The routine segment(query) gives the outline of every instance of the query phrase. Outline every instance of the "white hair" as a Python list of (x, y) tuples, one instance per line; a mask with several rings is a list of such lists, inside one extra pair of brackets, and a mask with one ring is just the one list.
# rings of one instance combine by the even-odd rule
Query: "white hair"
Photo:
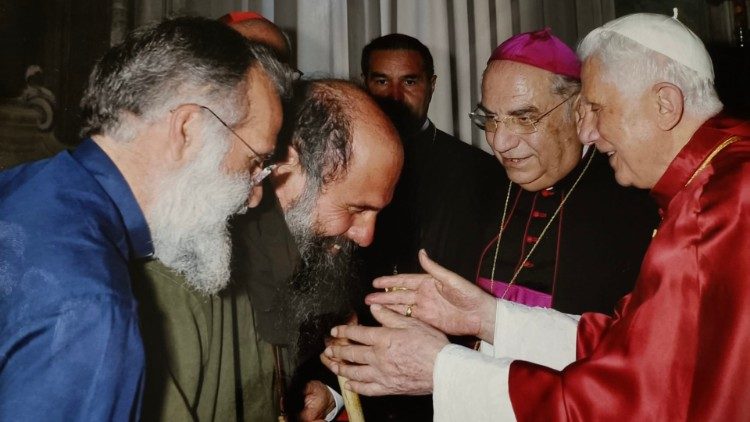
[(557, 74), (553, 74), (551, 81), (552, 94), (564, 98), (572, 97), (564, 106), (563, 121), (568, 124), (572, 124), (575, 123), (575, 102), (573, 97), (579, 94), (581, 90), (581, 81), (567, 76)]
[(204, 294), (214, 294), (226, 286), (230, 278), (231, 242), (227, 227), (229, 216), (244, 210), (251, 186), (249, 173), (228, 175), (222, 167), (230, 146), (229, 133), (213, 116), (204, 116), (204, 124), (201, 135), (203, 145), (197, 159), (160, 182), (153, 208), (149, 212), (147, 218), (152, 235), (156, 257), (173, 270), (186, 277), (189, 286)]
[(686, 114), (699, 118), (708, 118), (718, 113), (723, 106), (716, 93), (712, 79), (701, 76), (695, 71), (618, 33), (602, 28), (590, 32), (579, 44), (577, 51), (582, 61), (592, 56), (599, 60), (604, 69), (604, 78), (615, 85), (621, 94), (631, 96), (658, 82), (668, 82), (680, 88), (683, 94), (685, 102), (684, 109)]

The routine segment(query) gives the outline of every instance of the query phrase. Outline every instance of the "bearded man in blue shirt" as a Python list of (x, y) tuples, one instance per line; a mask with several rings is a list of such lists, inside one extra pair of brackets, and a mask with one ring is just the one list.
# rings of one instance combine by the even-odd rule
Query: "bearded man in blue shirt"
[(75, 151), (0, 172), (0, 420), (134, 420), (139, 418), (144, 372), (144, 355), (128, 264), (154, 255), (198, 286), (203, 279), (221, 283), (229, 278), (230, 244), (226, 225), (227, 217), (259, 202), (262, 191), (257, 184), (263, 176), (281, 123), (281, 99), (291, 75), (266, 49), (247, 43), (240, 34), (220, 23), (200, 18), (180, 18), (136, 31), (104, 55), (92, 73), (82, 103), (85, 139)]

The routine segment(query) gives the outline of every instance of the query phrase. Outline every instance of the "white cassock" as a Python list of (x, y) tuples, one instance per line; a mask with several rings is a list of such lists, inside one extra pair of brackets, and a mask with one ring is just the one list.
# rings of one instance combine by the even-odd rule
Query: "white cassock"
[(508, 382), (509, 367), (513, 360), (524, 360), (560, 370), (575, 360), (577, 328), (580, 316), (565, 314), (551, 309), (530, 307), (499, 299), (497, 304), (493, 345), (482, 342), (479, 352), (454, 344), (447, 345), (439, 353), (436, 360), (433, 376), (434, 385), (433, 394), (434, 421), (511, 421), (515, 419), (509, 395)]

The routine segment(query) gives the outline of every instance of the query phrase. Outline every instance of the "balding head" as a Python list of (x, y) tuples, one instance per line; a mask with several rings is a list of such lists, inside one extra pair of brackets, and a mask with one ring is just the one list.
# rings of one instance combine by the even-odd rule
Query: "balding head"
[[(278, 168), (275, 177), (277, 184), (277, 194), (291, 226), (309, 224), (319, 236), (347, 238), (363, 247), (371, 244), (376, 214), (390, 202), (403, 160), (403, 154), (397, 133), (388, 119), (369, 95), (352, 83), (332, 80), (303, 82), (295, 96), (296, 109), (290, 122), (293, 126), (288, 156)], [(297, 214), (303, 221), (313, 217), (313, 221), (295, 222)]]
[[(334, 80), (322, 80), (309, 83), (303, 90), (297, 121), (292, 141), (308, 174), (315, 178), (319, 187), (343, 176), (349, 169), (355, 156), (354, 150), (365, 152), (371, 150), (382, 153), (384, 157), (393, 157), (400, 156), (400, 145), (392, 124), (369, 95), (360, 88), (349, 82)], [(323, 147), (327, 147), (326, 159), (321, 161), (317, 159)]]
[(239, 32), (246, 38), (250, 40), (267, 46), (274, 50), (282, 62), (289, 63), (291, 55), (291, 47), (287, 38), (281, 30), (273, 23), (263, 18), (256, 18), (235, 22), (228, 23), (228, 25)]

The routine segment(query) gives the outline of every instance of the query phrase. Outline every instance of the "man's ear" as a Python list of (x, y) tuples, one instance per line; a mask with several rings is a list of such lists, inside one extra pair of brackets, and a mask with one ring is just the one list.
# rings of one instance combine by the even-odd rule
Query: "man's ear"
[(431, 93), (434, 93), (436, 86), (437, 75), (432, 75), (430, 78)]
[(274, 170), (274, 174), (277, 176), (285, 175), (293, 171), (300, 164), (299, 159), (299, 152), (291, 145), (287, 147), (287, 152), (282, 160), (278, 161), (276, 169)]
[(572, 102), (573, 112), (576, 124), (576, 128), (579, 134), (580, 134), (581, 125), (586, 113), (585, 104), (580, 93), (574, 95), (574, 97)]
[(684, 97), (680, 88), (671, 83), (663, 82), (654, 85), (653, 90), (657, 100), (658, 111), (657, 122), (659, 128), (666, 131), (673, 129), (681, 120), (684, 110)]
[(289, 146), (285, 157), (281, 160), (277, 162), (277, 166), (272, 173), (271, 179), (274, 186), (276, 195), (283, 210), (286, 212), (291, 204), (300, 196), (305, 185), (306, 179), (303, 172), (300, 168), (299, 153), (294, 147)]
[(183, 160), (195, 146), (196, 140), (194, 138), (197, 131), (196, 127), (200, 116), (201, 110), (198, 106), (190, 105), (181, 105), (170, 112), (168, 143), (167, 149), (171, 159), (178, 162)]

